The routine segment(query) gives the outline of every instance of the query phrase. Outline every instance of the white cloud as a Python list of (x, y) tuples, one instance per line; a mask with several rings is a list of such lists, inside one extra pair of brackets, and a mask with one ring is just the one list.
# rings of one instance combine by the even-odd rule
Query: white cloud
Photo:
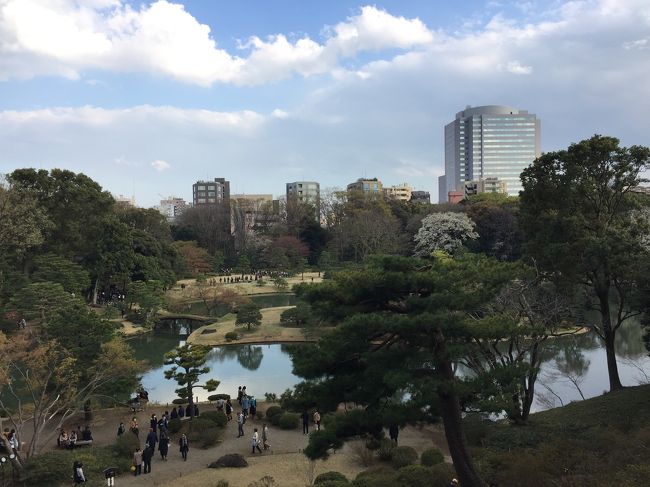
[(624, 49), (629, 50), (636, 49), (641, 50), (645, 50), (650, 49), (650, 39), (646, 38), (635, 40), (634, 41), (626, 42), (623, 45)]
[(532, 73), (532, 67), (523, 65), (518, 61), (511, 61), (507, 64), (506, 68), (508, 72), (515, 74), (523, 75), (527, 75)]
[(276, 118), (283, 119), (289, 117), (289, 113), (283, 110), (279, 109), (274, 109), (271, 115)]
[(254, 85), (285, 78), (295, 74), (306, 76), (327, 73), (334, 69), (342, 57), (353, 56), (359, 51), (395, 48), (408, 48), (429, 43), (433, 35), (420, 20), (396, 17), (373, 6), (363, 7), (359, 13), (329, 29), (327, 37), (323, 43), (305, 37), (292, 41), (282, 34), (271, 36), (264, 40), (254, 35), (240, 47), (248, 53), (247, 57), (234, 55), (218, 47), (208, 26), (199, 22), (180, 4), (159, 0), (136, 9), (121, 0), (0, 0), (0, 79), (51, 74), (77, 79), (86, 70), (97, 69), (121, 72), (143, 72), (171, 77), (183, 82), (206, 86), (219, 82)]
[(168, 170), (171, 166), (169, 163), (163, 160), (156, 160), (151, 163), (151, 165), (155, 170), (160, 172)]

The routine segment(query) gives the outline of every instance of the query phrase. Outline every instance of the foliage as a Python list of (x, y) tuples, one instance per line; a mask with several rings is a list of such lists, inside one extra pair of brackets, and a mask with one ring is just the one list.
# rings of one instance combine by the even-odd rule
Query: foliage
[(237, 312), (237, 317), (235, 323), (237, 325), (246, 325), (248, 330), (250, 330), (252, 326), (257, 326), (261, 325), (262, 315), (260, 311), (260, 307), (254, 303), (250, 302), (251, 303), (246, 303), (238, 307)]
[(265, 475), (265, 476), (256, 481), (249, 484), (248, 487), (274, 487), (275, 485), (275, 481), (273, 477), (269, 475)]
[[(288, 430), (297, 429), (299, 425), (300, 418), (298, 414), (294, 413), (286, 412), (279, 416), (278, 424), (281, 429)], [(271, 418), (273, 421), (274, 417)]]
[(219, 427), (223, 428), (226, 424), (228, 420), (225, 413), (221, 411), (206, 411), (201, 414), (201, 418), (211, 421)]
[(196, 345), (185, 344), (177, 347), (173, 350), (165, 354), (164, 364), (172, 366), (164, 372), (166, 379), (176, 381), (180, 387), (174, 391), (179, 395), (179, 397), (188, 401), (190, 411), (193, 411), (194, 399), (193, 389), (197, 387), (202, 388), (209, 392), (215, 391), (219, 384), (219, 381), (212, 379), (205, 382), (205, 384), (199, 384), (199, 377), (209, 372), (210, 368), (205, 366), (210, 348)]
[(466, 241), (478, 238), (479, 234), (474, 231), (475, 225), (467, 215), (460, 213), (446, 212), (444, 213), (434, 213), (429, 215), (422, 219), (422, 225), (415, 236), (414, 241), (416, 242), (415, 255), (422, 257), (429, 257), (435, 251), (441, 250), (449, 254), (456, 254)]
[(354, 456), (354, 458), (361, 466), (367, 467), (373, 464), (375, 460), (375, 455), (373, 450), (368, 447), (366, 441), (359, 441), (351, 443), (351, 450)]
[(129, 471), (132, 461), (133, 450), (128, 457), (119, 455), (110, 447), (94, 447), (87, 449), (65, 450), (51, 451), (38, 455), (28, 462), (26, 467), (27, 485), (35, 487), (49, 487), (53, 485), (53, 479), (69, 479), (72, 475), (72, 466), (75, 461), (82, 462), (85, 474), (88, 480), (85, 485), (92, 487), (106, 486), (103, 471), (108, 466), (113, 466), (117, 468), (118, 474), (124, 474)]
[(173, 418), (168, 421), (168, 429), (171, 434), (173, 434), (177, 433), (181, 430), (182, 424), (182, 422), (180, 418)]
[(227, 400), (231, 398), (232, 397), (228, 394), (225, 394), (221, 393), (219, 394), (213, 394), (208, 396), (208, 401)]
[(35, 269), (32, 274), (31, 278), (33, 282), (46, 282), (59, 283), (66, 292), (79, 294), (90, 287), (90, 277), (87, 271), (80, 265), (54, 254), (45, 254), (35, 257), (34, 262)]
[(268, 404), (269, 402), (271, 403), (276, 402), (278, 401), (278, 397), (276, 393), (271, 393), (265, 392), (267, 393), (264, 393), (265, 400)]
[(314, 481), (314, 485), (321, 484), (328, 481), (340, 481), (345, 483), (349, 483), (348, 479), (342, 473), (335, 471), (328, 471), (317, 476)]
[(379, 449), (378, 447), (377, 452), (378, 458), (382, 461), (390, 461), (392, 457), (392, 453), (396, 445), (392, 440), (385, 438), (380, 440)]
[(131, 431), (127, 431), (119, 436), (117, 438), (113, 449), (118, 456), (128, 459), (132, 459), (134, 453), (136, 449), (140, 447), (140, 442), (138, 437), (130, 432)]
[(283, 311), (280, 318), (280, 325), (287, 327), (302, 327), (308, 324), (312, 316), (311, 308), (305, 303), (299, 302), (296, 306)]
[(212, 259), (207, 250), (198, 246), (197, 242), (193, 241), (177, 241), (171, 244), (180, 257), (179, 270), (184, 277), (192, 277), (210, 272), (213, 268)]
[(288, 287), (288, 283), (286, 279), (282, 277), (278, 276), (274, 278), (273, 279), (273, 284), (276, 288), (279, 291), (283, 291), (287, 289)]
[(23, 194), (19, 191), (11, 188), (7, 189), (0, 185), (0, 255), (7, 256), (14, 256), (21, 258), (32, 248), (40, 246), (44, 241), (46, 235), (51, 230), (52, 224), (48, 218), (47, 214), (39, 205), (35, 197)]
[(444, 456), (440, 450), (436, 448), (430, 448), (423, 451), (420, 457), (420, 461), (421, 465), (428, 467), (444, 462)]
[(268, 407), (265, 413), (266, 417), (269, 419), (273, 418), (275, 416), (283, 414), (283, 409), (279, 406), (272, 406)]
[(418, 459), (418, 455), (416, 451), (411, 447), (407, 446), (397, 446), (392, 450), (391, 455), (391, 463), (395, 469), (399, 469), (403, 467), (408, 465), (412, 465), (416, 463)]
[(130, 307), (134, 304), (138, 305), (137, 312), (144, 317), (144, 321), (148, 322), (152, 320), (159, 309), (163, 306), (164, 294), (162, 283), (158, 281), (136, 281), (129, 284), (127, 293), (127, 297)]
[(439, 463), (429, 468), (429, 480), (431, 487), (449, 487), (451, 479), (456, 477), (456, 473), (452, 465), (445, 463)]
[(430, 470), (426, 467), (419, 465), (407, 465), (398, 469), (398, 481), (402, 483), (399, 485), (418, 486), (426, 486), (430, 485)]
[(588, 293), (588, 298), (597, 302), (601, 318), (593, 328), (605, 344), (610, 386), (612, 390), (621, 388), (615, 354), (615, 333), (623, 322), (636, 314), (631, 308), (631, 302), (638, 288), (637, 281), (646, 277), (639, 264), (647, 261), (649, 254), (643, 243), (643, 236), (650, 234), (648, 223), (635, 212), (637, 201), (630, 192), (642, 182), (641, 171), (650, 163), (650, 148), (636, 146), (628, 148), (620, 147), (618, 139), (596, 135), (589, 139), (571, 145), (568, 149), (544, 154), (523, 171), (521, 178), (524, 190), (520, 197), (521, 225), (527, 236), (526, 253), (536, 261), (539, 267), (553, 278), (579, 286)]
[(46, 282), (38, 282), (29, 284), (17, 291), (12, 300), (12, 305), (24, 316), (28, 318), (39, 318), (43, 321), (59, 308), (68, 304), (74, 300), (69, 293), (65, 291), (62, 285), (58, 283)]
[(359, 473), (352, 483), (352, 487), (394, 487), (397, 483), (397, 472), (392, 468), (385, 466), (380, 466), (376, 467), (372, 467)]
[(217, 459), (216, 461), (209, 464), (208, 468), (244, 468), (248, 466), (247, 462), (243, 456), (239, 454), (226, 454)]
[(236, 331), (229, 331), (231, 332), (227, 332), (224, 336), (227, 341), (230, 341), (237, 340), (239, 335)]

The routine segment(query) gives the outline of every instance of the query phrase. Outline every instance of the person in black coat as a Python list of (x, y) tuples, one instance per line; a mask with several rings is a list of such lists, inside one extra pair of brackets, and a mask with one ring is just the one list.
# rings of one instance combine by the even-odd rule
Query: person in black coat
[(162, 460), (165, 461), (167, 460), (168, 451), (169, 443), (169, 438), (166, 433), (161, 433), (161, 435), (159, 441), (159, 447), (158, 447)]
[(155, 449), (156, 443), (158, 442), (158, 438), (156, 433), (151, 427), (146, 439), (146, 444), (152, 448), (153, 449)]
[(151, 471), (151, 463), (154, 453), (154, 447), (150, 445), (143, 450), (142, 455), (143, 462), (144, 466), (144, 474), (150, 473)]
[(86, 482), (86, 479), (83, 470), (83, 465), (80, 461), (75, 461), (73, 465), (73, 480), (75, 484), (78, 484)]
[(178, 419), (178, 412), (176, 408), (177, 407), (174, 407), (171, 412), (170, 415), (170, 419)]
[(181, 438), (179, 440), (179, 449), (181, 453), (183, 460), (186, 461), (187, 459), (187, 454), (189, 450), (189, 445), (188, 440), (185, 434), (182, 434)]

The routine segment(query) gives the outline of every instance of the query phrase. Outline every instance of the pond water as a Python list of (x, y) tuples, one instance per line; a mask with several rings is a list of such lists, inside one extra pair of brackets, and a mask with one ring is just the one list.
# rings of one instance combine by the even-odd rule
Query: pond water
[[(249, 296), (252, 302), (263, 308), (286, 306), (296, 305), (297, 300), (296, 296), (291, 293), (274, 293), (268, 294), (253, 295)], [(186, 308), (181, 311), (184, 313), (205, 316), (214, 316), (219, 317), (225, 315), (230, 311), (228, 306), (224, 305), (219, 305), (209, 311), (202, 301), (196, 301), (198, 302), (188, 303)]]
[[(536, 388), (537, 397), (532, 410), (536, 411), (556, 407), (582, 398), (580, 392), (587, 398), (597, 396), (609, 389), (605, 353), (600, 340), (590, 333), (581, 335), (548, 340), (544, 352), (545, 358)], [(207, 364), (212, 370), (206, 377), (222, 381), (216, 393), (236, 394), (238, 386), (246, 385), (248, 390), (260, 400), (265, 392), (280, 393), (298, 383), (301, 379), (293, 374), (291, 358), (285, 346), (278, 344), (266, 345), (238, 345), (218, 347), (212, 350)], [(129, 340), (138, 359), (145, 360), (153, 366), (142, 378), (143, 386), (149, 391), (151, 399), (163, 403), (171, 402), (176, 396), (174, 391), (177, 387), (174, 382), (164, 379), (163, 354), (183, 341), (186, 335), (179, 335), (177, 330), (169, 329)], [(617, 337), (619, 372), (624, 385), (636, 385), (647, 381), (646, 373), (650, 376), (650, 359), (641, 339), (641, 329), (638, 323), (630, 322), (619, 330)], [(203, 401), (209, 394), (199, 390), (198, 396)]]
[[(292, 374), (292, 362), (284, 346), (279, 344), (269, 345), (232, 345), (214, 348), (210, 353), (206, 365), (212, 370), (201, 378), (205, 380), (213, 378), (220, 381), (217, 391), (208, 393), (200, 389), (194, 391), (201, 401), (207, 400), (208, 394), (223, 393), (236, 397), (239, 386), (247, 386), (248, 393), (262, 400), (266, 392), (279, 394), (298, 383), (302, 379)], [(179, 341), (179, 337), (168, 333), (156, 333), (130, 340), (131, 345), (135, 351), (136, 358), (149, 362), (153, 366), (143, 375), (142, 384), (149, 393), (150, 400), (162, 403), (167, 403), (178, 397), (174, 390), (178, 388), (176, 382), (164, 378), (163, 354), (184, 341)]]

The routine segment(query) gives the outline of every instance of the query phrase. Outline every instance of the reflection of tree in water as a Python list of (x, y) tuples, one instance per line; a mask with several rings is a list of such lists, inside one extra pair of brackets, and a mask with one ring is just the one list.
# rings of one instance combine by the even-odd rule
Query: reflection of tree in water
[(643, 337), (643, 330), (638, 320), (633, 318), (621, 326), (618, 330), (616, 337), (616, 352), (617, 356), (629, 359), (638, 359), (646, 355), (647, 351), (644, 344)]
[(238, 362), (245, 368), (252, 371), (256, 370), (260, 367), (263, 357), (263, 352), (261, 346), (244, 345), (246, 346), (237, 347), (236, 353)]
[(220, 347), (216, 347), (211, 350), (208, 355), (208, 361), (212, 361), (222, 363), (228, 360), (235, 360), (238, 356), (238, 347), (234, 346), (224, 346)]
[(551, 340), (546, 350), (548, 354), (545, 361), (553, 361), (553, 366), (543, 374), (540, 384), (549, 394), (539, 394), (538, 400), (547, 407), (556, 407), (555, 399), (559, 400), (561, 406), (565, 404), (561, 398), (554, 389), (554, 385), (563, 382), (568, 382), (572, 384), (584, 401), (585, 397), (581, 389), (581, 385), (591, 363), (584, 355), (584, 351), (597, 348), (599, 344), (594, 334), (588, 333), (577, 336)]

